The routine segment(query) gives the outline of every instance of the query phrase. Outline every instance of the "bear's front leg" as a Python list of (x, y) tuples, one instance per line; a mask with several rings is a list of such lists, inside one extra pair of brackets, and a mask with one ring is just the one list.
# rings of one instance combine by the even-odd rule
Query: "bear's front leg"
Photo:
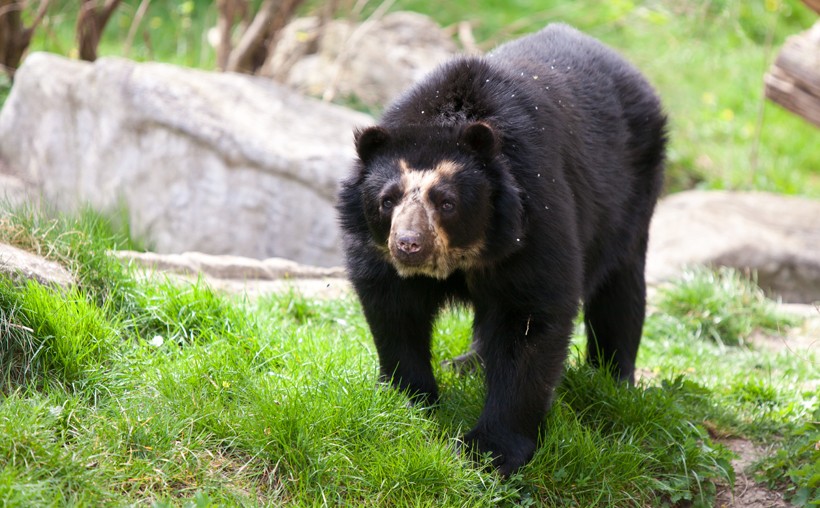
[(464, 436), (466, 444), (479, 453), (491, 452), (493, 464), (503, 476), (508, 476), (531, 459), (535, 451), (540, 425), (551, 403), (554, 390), (561, 379), (574, 319), (569, 312), (561, 316), (512, 312), (500, 314), (496, 312), (480, 315), (477, 311), (476, 318), (482, 340), (478, 345), (485, 367), (487, 394), (485, 405), (476, 427)]
[(445, 297), (432, 279), (419, 278), (401, 279), (396, 275), (388, 273), (381, 277), (364, 280), (352, 280), (360, 297), (365, 315), (372, 333), (379, 358), (381, 378), (397, 388), (407, 393), (413, 403), (425, 405), (436, 403), (439, 395), (432, 368), (430, 347), (433, 322)]

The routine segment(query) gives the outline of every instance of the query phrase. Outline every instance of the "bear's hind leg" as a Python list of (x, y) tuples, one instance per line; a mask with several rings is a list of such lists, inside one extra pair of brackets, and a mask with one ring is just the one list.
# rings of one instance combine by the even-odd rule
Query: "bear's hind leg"
[(633, 259), (607, 274), (602, 282), (587, 299), (584, 304), (584, 318), (588, 340), (587, 344), (588, 360), (595, 367), (609, 366), (617, 379), (634, 384), (634, 369), (645, 317), (646, 291), (644, 272), (644, 255), (637, 259)]

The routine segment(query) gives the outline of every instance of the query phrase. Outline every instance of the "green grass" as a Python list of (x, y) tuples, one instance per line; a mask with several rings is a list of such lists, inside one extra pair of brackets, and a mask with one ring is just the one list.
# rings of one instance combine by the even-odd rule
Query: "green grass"
[(11, 83), (8, 77), (5, 73), (0, 73), (0, 108), (4, 104), (10, 92), (11, 88)]
[[(717, 438), (744, 437), (773, 450), (755, 466), (756, 476), (800, 505), (820, 502), (818, 439), (817, 352), (768, 347), (753, 336), (782, 334), (797, 320), (780, 314), (753, 284), (735, 272), (696, 271), (660, 290), (652, 302), (638, 362), (643, 375), (636, 388), (622, 388), (584, 366), (576, 351), (544, 428), (538, 453), (520, 473), (505, 481), (456, 455), (456, 439), (476, 421), (484, 398), (481, 378), (435, 368), (442, 390), (442, 404), (434, 413), (407, 407), (405, 397), (378, 384), (377, 360), (360, 308), (352, 298), (316, 303), (293, 293), (249, 301), (226, 297), (203, 285), (139, 279), (105, 252), (113, 248), (137, 248), (120, 213), (105, 217), (87, 211), (74, 218), (28, 210), (0, 216), (0, 239), (63, 263), (77, 276), (78, 288), (64, 291), (0, 278), (0, 504), (11, 506), (153, 504), (160, 506), (364, 504), (398, 506), (601, 506), (712, 505), (715, 490), (733, 482), (730, 455)], [(443, 25), (469, 19), (483, 48), (557, 20), (566, 21), (620, 49), (657, 84), (671, 117), (670, 190), (689, 187), (758, 189), (820, 197), (820, 152), (813, 149), (816, 131), (805, 122), (762, 100), (762, 75), (786, 36), (808, 27), (816, 19), (796, 0), (766, 1), (531, 2), (397, 0), (395, 7), (430, 13)], [(174, 2), (154, 0), (129, 56), (213, 68), (214, 56), (203, 40), (204, 30), (215, 23), (210, 1)], [(457, 308), (440, 316), (434, 339), (435, 363), (463, 352), (470, 340), (470, 311)], [(62, 0), (39, 32), (32, 49), (73, 54), (74, 1)], [(126, 0), (105, 33), (100, 54), (119, 56), (137, 1)], [(584, 350), (580, 324), (574, 348)], [(0, 80), (0, 104), (9, 90)]]
[(793, 324), (793, 320), (777, 312), (775, 303), (767, 299), (760, 288), (752, 281), (743, 277), (736, 271), (724, 267), (716, 271), (705, 268), (700, 268), (686, 272), (674, 285), (661, 288), (657, 304), (660, 313), (670, 316), (678, 316), (677, 320), (685, 333), (710, 339), (721, 345), (739, 345), (755, 331), (760, 331), (773, 333), (781, 332), (783, 327)]
[[(810, 388), (818, 355), (758, 349), (746, 338), (757, 329), (781, 331), (795, 321), (768, 311), (747, 316), (735, 311), (761, 299), (757, 290), (737, 274), (696, 272), (658, 296), (652, 307), (673, 306), (649, 315), (639, 361), (643, 377), (635, 388), (622, 387), (580, 362), (583, 329), (577, 329), (574, 353), (553, 409), (545, 421), (538, 451), (532, 462), (507, 481), (455, 454), (457, 438), (475, 422), (483, 401), (482, 376), (463, 376), (436, 366), (443, 401), (436, 411), (407, 407), (405, 396), (378, 384), (377, 359), (360, 308), (352, 298), (313, 302), (294, 292), (249, 301), (218, 294), (203, 284), (139, 279), (104, 253), (109, 248), (130, 242), (110, 220), (87, 214), (80, 219), (44, 217), (30, 211), (3, 215), (0, 238), (62, 261), (78, 275), (80, 287), (69, 291), (1, 280), (0, 288), (0, 440), (0, 499), (4, 505), (117, 505), (148, 502), (160, 506), (319, 504), (410, 506), (603, 506), (712, 505), (716, 491), (732, 483), (731, 455), (713, 436), (742, 436), (780, 450), (758, 468), (762, 480), (800, 500), (816, 499), (815, 454), (817, 394)], [(471, 312), (455, 308), (438, 319), (434, 339), (435, 362), (462, 352), (469, 345)], [(683, 302), (696, 309), (709, 297), (723, 302), (722, 320), (737, 320), (737, 340), (718, 339), (693, 324)], [(690, 286), (713, 284), (720, 280), (712, 298), (690, 290)]]
[[(763, 76), (787, 36), (808, 29), (817, 18), (800, 0), (771, 0), (751, 2), (740, 0), (643, 0), (612, 0), (605, 2), (564, 2), (556, 0), (461, 0), (445, 3), (429, 0), (397, 0), (391, 10), (415, 10), (429, 15), (445, 26), (468, 20), (481, 47), (485, 49), (516, 36), (537, 30), (552, 21), (568, 22), (619, 50), (642, 70), (658, 88), (670, 117), (671, 139), (667, 177), (668, 192), (689, 188), (762, 190), (820, 198), (820, 151), (816, 150), (816, 128), (763, 98)], [(206, 31), (217, 23), (214, 4), (205, 0), (178, 2), (154, 0), (140, 26), (129, 57), (142, 61), (156, 60), (209, 69), (215, 66), (215, 51), (206, 43)], [(31, 49), (74, 55), (76, 51), (73, 37), (76, 2), (65, 0), (56, 2), (42, 28), (36, 32)], [(125, 0), (114, 16), (102, 39), (99, 55), (124, 55), (123, 47), (139, 1)], [(310, 1), (302, 11), (308, 15), (319, 3)], [(380, 2), (370, 2), (364, 15), (375, 9)], [(5, 92), (0, 82), (0, 103)]]
[(27, 385), (35, 386), (57, 380), (72, 391), (81, 391), (87, 389), (88, 385), (101, 382), (98, 376), (103, 374), (117, 347), (115, 325), (105, 318), (105, 310), (97, 307), (75, 289), (64, 291), (53, 290), (32, 282), (19, 289), (13, 287), (10, 279), (4, 278), (0, 281), (0, 327), (3, 332), (4, 343), (0, 348), (0, 387)]
[[(141, 0), (125, 0), (115, 11), (101, 39), (98, 54), (102, 56), (125, 56), (140, 61), (157, 60), (192, 67), (215, 68), (215, 52), (207, 42), (207, 30), (216, 25), (217, 14), (214, 2), (208, 0), (186, 1), (153, 0), (146, 14), (136, 30), (130, 52), (126, 55), (124, 46)], [(76, 58), (78, 53), (75, 37), (77, 2), (73, 0), (53, 0), (48, 16), (35, 34), (31, 49), (56, 53)]]

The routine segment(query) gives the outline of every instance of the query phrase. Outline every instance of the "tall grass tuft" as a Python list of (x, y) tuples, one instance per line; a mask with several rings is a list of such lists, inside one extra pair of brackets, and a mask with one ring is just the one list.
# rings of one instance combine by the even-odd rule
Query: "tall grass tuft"
[(77, 279), (79, 290), (90, 297), (99, 305), (110, 305), (115, 312), (132, 304), (134, 285), (126, 267), (116, 259), (108, 255), (108, 251), (117, 249), (144, 250), (142, 243), (132, 237), (126, 211), (122, 209), (114, 213), (104, 214), (85, 207), (73, 214), (60, 213), (42, 208), (22, 207), (8, 211), (0, 210), (0, 241), (10, 244), (60, 263), (71, 271)]
[(76, 391), (87, 389), (89, 383), (97, 383), (110, 366), (117, 349), (117, 332), (105, 316), (105, 311), (99, 308), (76, 290), (63, 290), (46, 287), (32, 281), (20, 288), (13, 286), (10, 279), (3, 277), (0, 281), (0, 329), (3, 339), (0, 343), (0, 392), (6, 393), (19, 387), (41, 387), (54, 381)]
[(752, 281), (744, 277), (736, 270), (725, 268), (714, 270), (706, 268), (698, 268), (687, 271), (678, 281), (661, 289), (657, 305), (659, 311), (677, 319), (686, 331), (697, 337), (702, 337), (723, 345), (732, 346), (743, 344), (754, 331), (775, 333), (781, 332), (797, 322), (795, 318), (778, 311), (773, 301), (766, 298), (762, 290)]
[(198, 343), (206, 343), (221, 337), (230, 337), (234, 340), (257, 335), (252, 318), (242, 311), (224, 295), (218, 293), (201, 280), (192, 284), (182, 283), (166, 279), (150, 285), (143, 285), (135, 292), (134, 303), (138, 310), (132, 313), (130, 324), (138, 338), (149, 340), (159, 336), (163, 341), (171, 341), (181, 346)]
[(558, 401), (545, 425), (548, 430), (543, 436), (542, 448), (536, 455), (533, 482), (554, 505), (632, 506), (689, 503), (708, 504), (714, 497), (716, 483), (733, 484), (734, 478), (728, 451), (711, 443), (705, 430), (697, 422), (696, 416), (687, 400), (695, 396), (681, 378), (656, 386), (627, 387), (616, 382), (603, 371), (581, 365), (569, 369), (558, 392)]

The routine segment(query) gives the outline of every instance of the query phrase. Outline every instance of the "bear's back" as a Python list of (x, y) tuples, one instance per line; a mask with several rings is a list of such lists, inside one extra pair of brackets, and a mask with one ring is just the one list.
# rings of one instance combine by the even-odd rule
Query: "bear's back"
[[(487, 58), (495, 65), (505, 69), (513, 75), (519, 75), (527, 79), (537, 75), (546, 76), (557, 85), (565, 83), (571, 96), (586, 99), (590, 108), (596, 108), (600, 101), (616, 100), (630, 124), (634, 118), (652, 117), (653, 123), (663, 125), (663, 116), (659, 99), (652, 87), (638, 70), (617, 52), (595, 39), (565, 24), (557, 23), (549, 25), (537, 33), (503, 44), (488, 54)], [(531, 88), (539, 83), (530, 83)], [(542, 88), (542, 93), (549, 92)]]

